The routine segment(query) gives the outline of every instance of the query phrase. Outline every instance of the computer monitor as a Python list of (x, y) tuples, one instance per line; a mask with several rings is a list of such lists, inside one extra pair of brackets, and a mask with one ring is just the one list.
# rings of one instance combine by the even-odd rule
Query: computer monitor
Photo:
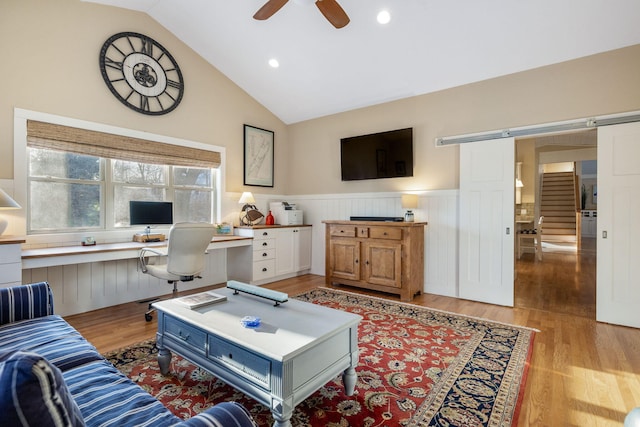
[(149, 227), (153, 225), (166, 225), (173, 224), (173, 206), (172, 202), (142, 201), (129, 201), (130, 215), (130, 225), (143, 225)]

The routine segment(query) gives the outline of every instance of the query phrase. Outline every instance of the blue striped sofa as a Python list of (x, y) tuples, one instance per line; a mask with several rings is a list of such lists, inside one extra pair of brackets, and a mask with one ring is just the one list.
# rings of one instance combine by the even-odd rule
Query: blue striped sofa
[(252, 427), (256, 426), (249, 413), (239, 404), (232, 402), (221, 403), (187, 420), (177, 418), (157, 400), (117, 370), (77, 331), (59, 316), (53, 314), (53, 298), (51, 290), (46, 282), (0, 289), (0, 426), (76, 426), (80, 425), (112, 427), (135, 426), (181, 426)]

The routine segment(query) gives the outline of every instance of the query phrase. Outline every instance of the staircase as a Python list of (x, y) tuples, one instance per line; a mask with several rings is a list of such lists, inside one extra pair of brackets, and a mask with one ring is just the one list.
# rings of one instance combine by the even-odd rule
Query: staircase
[(542, 182), (540, 215), (544, 217), (543, 235), (541, 240), (545, 241), (566, 242), (576, 242), (576, 205), (574, 185), (574, 172), (554, 172), (552, 173), (544, 173)]

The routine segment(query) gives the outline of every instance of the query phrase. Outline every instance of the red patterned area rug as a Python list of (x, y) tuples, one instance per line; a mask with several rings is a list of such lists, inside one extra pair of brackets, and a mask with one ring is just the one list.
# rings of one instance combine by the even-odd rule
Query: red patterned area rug
[[(319, 288), (295, 297), (302, 300), (359, 314), (364, 318), (359, 327), (359, 346), (360, 354), (356, 390), (353, 396), (345, 396), (341, 376), (331, 381), (296, 407), (291, 421), (294, 426), (327, 426), (334, 427), (359, 426), (516, 426), (535, 332), (531, 329), (434, 310), (419, 306), (325, 288)], [(154, 341), (148, 341), (105, 355), (115, 366), (157, 398), (176, 415), (185, 419), (219, 402), (228, 400), (239, 401), (248, 408), (260, 426), (272, 426), (273, 420), (268, 408), (228, 386), (207, 372), (176, 355), (172, 358), (171, 373), (166, 376), (160, 374), (156, 361), (157, 349)]]

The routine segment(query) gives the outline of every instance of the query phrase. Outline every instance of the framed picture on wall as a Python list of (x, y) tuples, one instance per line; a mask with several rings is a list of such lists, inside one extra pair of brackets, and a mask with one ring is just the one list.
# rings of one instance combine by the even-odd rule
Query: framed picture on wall
[(244, 185), (270, 187), (274, 187), (274, 132), (244, 124)]

